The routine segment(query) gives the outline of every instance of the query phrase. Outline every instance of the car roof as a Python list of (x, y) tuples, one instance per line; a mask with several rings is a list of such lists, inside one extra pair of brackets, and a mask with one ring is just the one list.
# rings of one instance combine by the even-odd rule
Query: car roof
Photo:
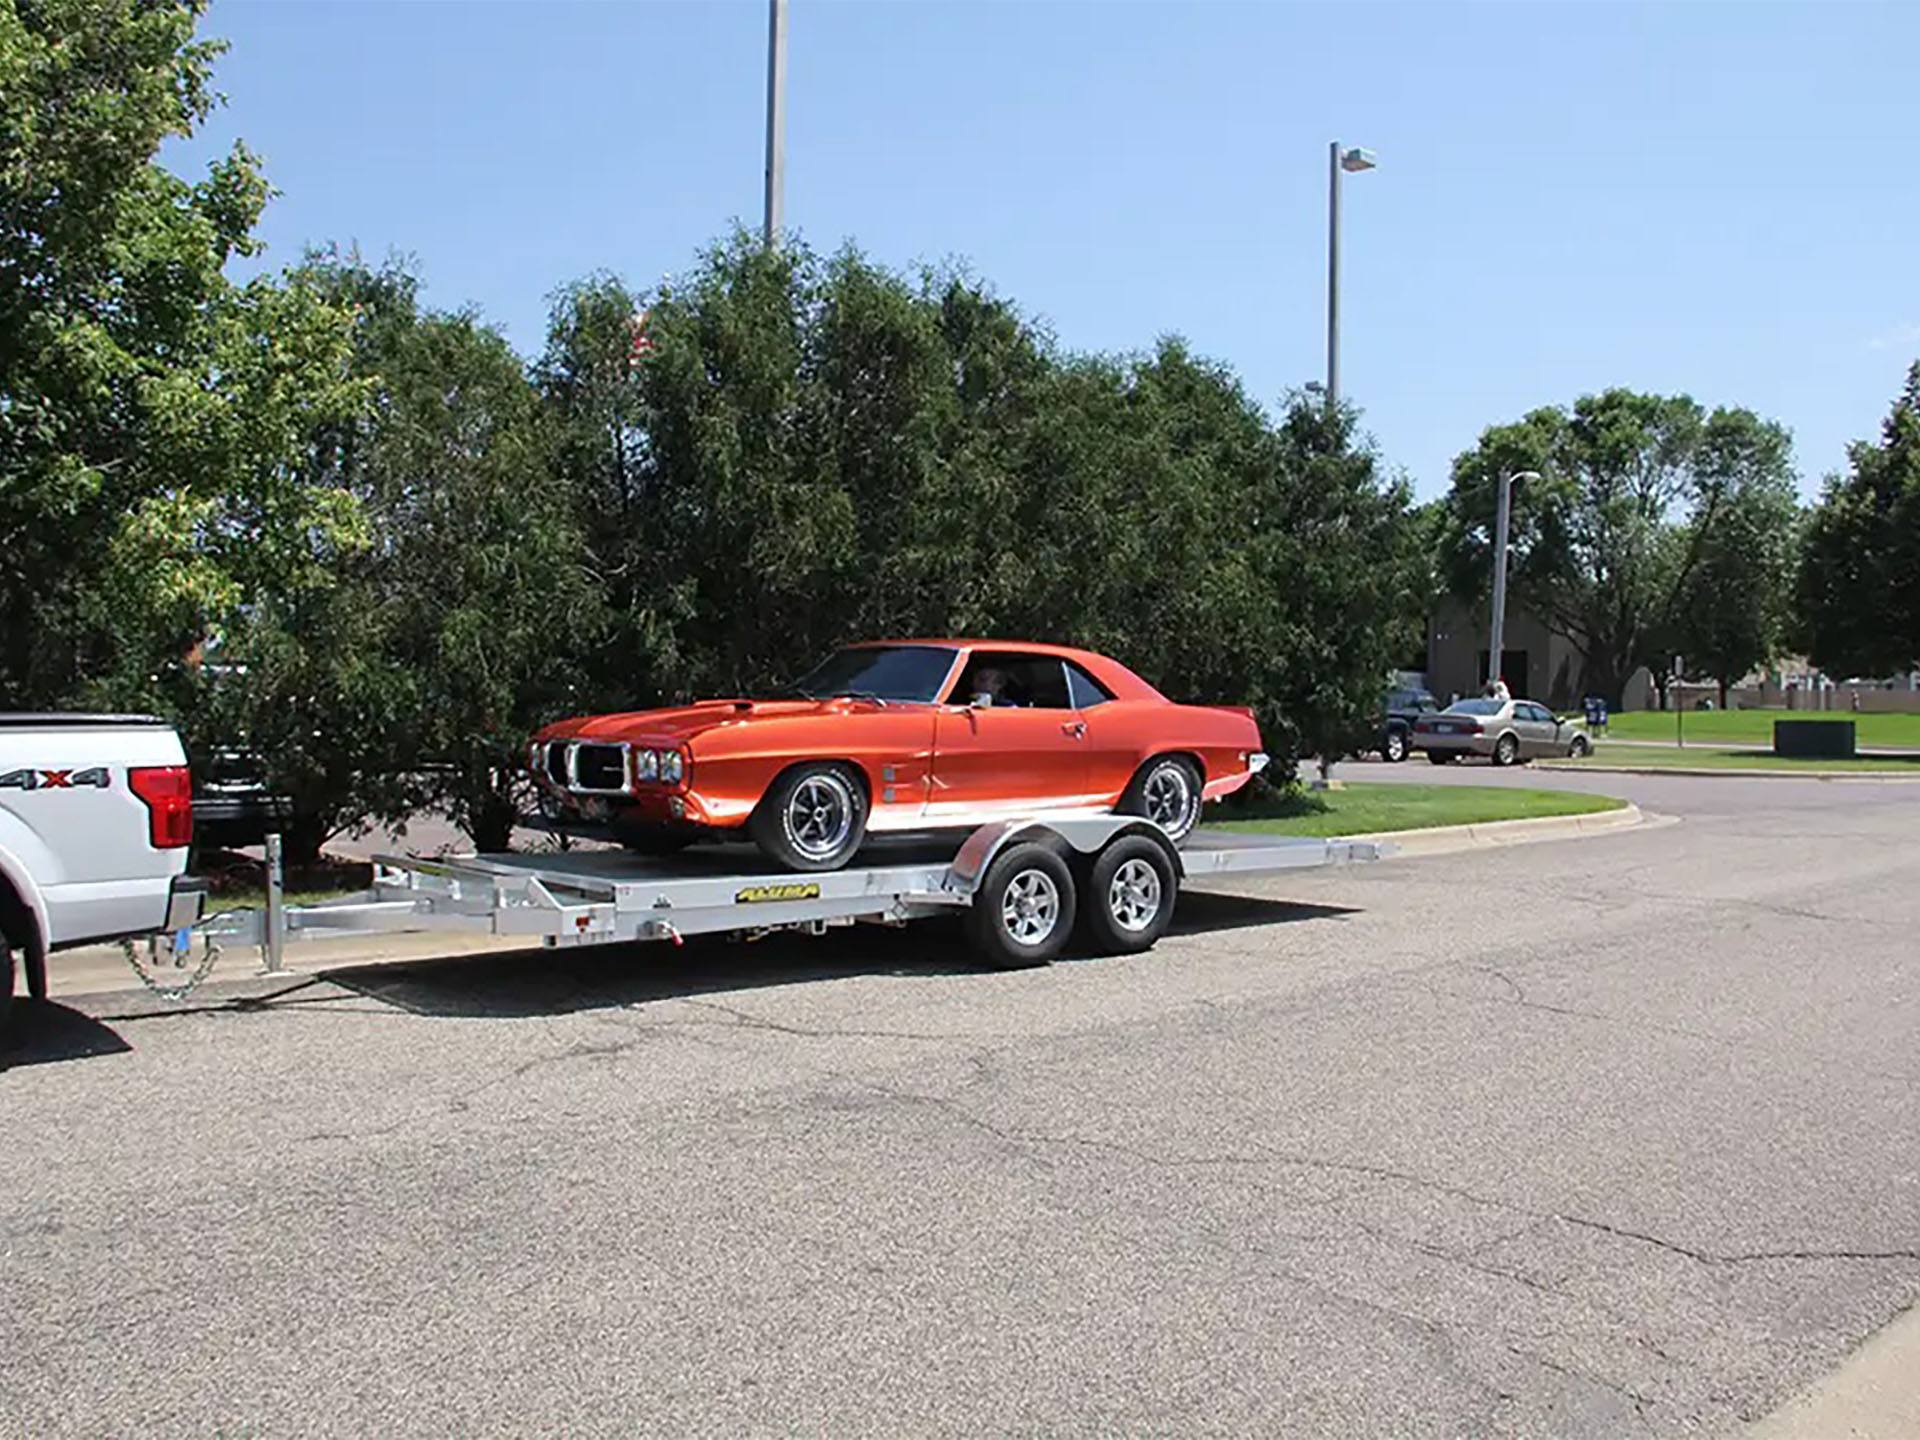
[(921, 638), (886, 639), (855, 642), (843, 648), (871, 648), (891, 646), (924, 646), (968, 650), (983, 649), (1073, 660), (1119, 697), (1165, 700), (1165, 696), (1141, 677), (1114, 659), (1085, 649), (1043, 642), (997, 638)]

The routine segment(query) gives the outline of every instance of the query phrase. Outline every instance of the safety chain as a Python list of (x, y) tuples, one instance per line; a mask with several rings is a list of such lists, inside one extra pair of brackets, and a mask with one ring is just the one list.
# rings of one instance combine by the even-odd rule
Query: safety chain
[[(212, 935), (202, 934), (206, 954), (194, 973), (182, 983), (168, 984), (156, 979), (152, 970), (140, 961), (134, 940), (124, 938), (121, 943), (123, 952), (130, 966), (146, 987), (159, 998), (171, 1003), (183, 1000), (207, 978), (222, 950)], [(174, 949), (173, 970), (184, 970), (192, 948), (190, 940), (185, 950)]]

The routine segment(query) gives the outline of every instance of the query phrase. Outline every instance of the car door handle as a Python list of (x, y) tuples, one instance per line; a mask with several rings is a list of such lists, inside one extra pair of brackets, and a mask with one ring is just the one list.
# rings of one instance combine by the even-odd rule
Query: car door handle
[(1080, 739), (1085, 737), (1087, 729), (1085, 722), (1079, 721), (1062, 723), (1061, 729), (1064, 733), (1073, 738)]

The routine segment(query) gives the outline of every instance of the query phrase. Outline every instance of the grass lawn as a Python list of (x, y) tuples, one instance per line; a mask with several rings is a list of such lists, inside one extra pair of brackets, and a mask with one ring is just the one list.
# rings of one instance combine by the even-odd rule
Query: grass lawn
[(1442, 785), (1356, 783), (1334, 792), (1300, 790), (1268, 795), (1241, 805), (1227, 805), (1204, 823), (1212, 827), (1311, 837), (1330, 837), (1518, 819), (1587, 814), (1622, 808), (1626, 802), (1611, 797), (1539, 789)]
[(1577, 768), (1586, 763), (1604, 767), (1691, 768), (1793, 772), (1816, 772), (1826, 770), (1920, 776), (1920, 756), (1883, 756), (1851, 759), (1784, 759), (1765, 752), (1720, 749), (1710, 744), (1689, 744), (1684, 747), (1642, 745), (1609, 747), (1602, 739), (1590, 761), (1550, 761), (1556, 767)]
[[(266, 899), (264, 887), (250, 890), (240, 889), (209, 896), (206, 907), (208, 915), (251, 908), (264, 910)], [(288, 889), (283, 892), (286, 905), (310, 905), (358, 893), (367, 887), (350, 888), (308, 889)]]
[[(1771, 745), (1775, 719), (1852, 720), (1856, 723), (1856, 742), (1862, 748), (1920, 748), (1920, 714), (1870, 714), (1866, 713), (1770, 710), (1686, 711), (1683, 730), (1689, 743)], [(1674, 712), (1645, 711), (1612, 714), (1606, 734), (1616, 738), (1671, 741), (1676, 733)]]

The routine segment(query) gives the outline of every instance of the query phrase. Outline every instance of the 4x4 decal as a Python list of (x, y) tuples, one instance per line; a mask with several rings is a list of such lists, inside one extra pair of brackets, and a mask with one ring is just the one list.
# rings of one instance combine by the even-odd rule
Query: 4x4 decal
[(93, 767), (82, 770), (17, 769), (0, 775), (0, 789), (13, 788), (29, 791), (47, 789), (93, 788), (106, 789), (111, 785), (110, 770), (105, 767)]

